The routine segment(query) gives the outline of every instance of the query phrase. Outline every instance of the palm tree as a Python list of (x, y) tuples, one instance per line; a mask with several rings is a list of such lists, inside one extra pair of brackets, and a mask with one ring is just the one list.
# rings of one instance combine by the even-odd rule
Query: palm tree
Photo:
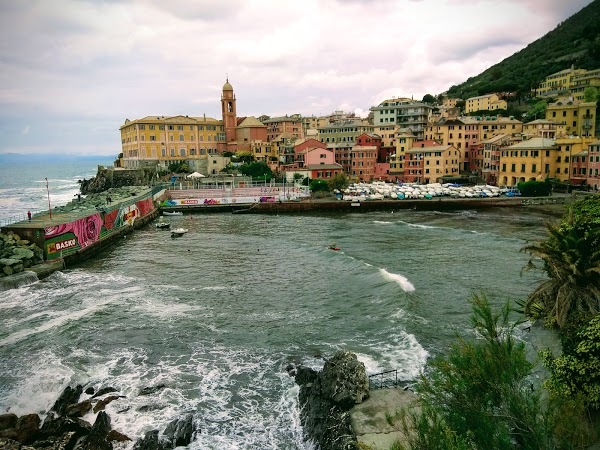
[(571, 219), (570, 224), (547, 224), (548, 240), (525, 246), (520, 250), (528, 253), (532, 256), (524, 270), (535, 269), (545, 271), (549, 278), (541, 283), (528, 297), (525, 307), (525, 314), (532, 316), (539, 315), (546, 318), (548, 322), (562, 327), (567, 323), (597, 314), (600, 310), (600, 230), (596, 227), (573, 226)]

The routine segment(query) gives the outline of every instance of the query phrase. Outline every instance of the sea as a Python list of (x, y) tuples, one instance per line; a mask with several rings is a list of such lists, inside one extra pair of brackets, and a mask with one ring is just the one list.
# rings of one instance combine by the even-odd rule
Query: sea
[[(314, 449), (304, 437), (299, 417), (298, 388), (285, 370), (289, 364), (302, 364), (318, 369), (339, 349), (354, 352), (370, 374), (395, 369), (401, 382), (413, 384), (431, 357), (445, 353), (459, 335), (473, 336), (469, 324), (472, 295), (486, 295), (496, 307), (525, 298), (543, 278), (542, 274), (522, 271), (529, 257), (520, 251), (526, 243), (545, 238), (546, 214), (506, 208), (478, 211), (465, 208), (454, 212), (401, 210), (362, 213), (258, 214), (201, 213), (164, 218), (190, 231), (178, 239), (150, 224), (123, 237), (121, 241), (94, 258), (26, 286), (0, 292), (0, 413), (38, 413), (43, 417), (66, 386), (115, 387), (122, 397), (106, 406), (113, 428), (135, 439), (188, 413), (193, 415), (196, 432), (189, 449)], [(47, 208), (48, 195), (53, 206), (71, 201), (78, 192), (78, 180), (94, 176), (98, 165), (110, 165), (109, 158), (40, 163), (9, 161), (0, 165), (0, 220)], [(533, 332), (520, 334), (534, 359), (538, 349), (531, 338)], [(165, 386), (150, 395), (139, 395), (142, 388)], [(117, 448), (132, 449), (132, 441)], [(335, 242), (340, 251), (328, 249)], [(84, 418), (93, 423), (93, 413)]]

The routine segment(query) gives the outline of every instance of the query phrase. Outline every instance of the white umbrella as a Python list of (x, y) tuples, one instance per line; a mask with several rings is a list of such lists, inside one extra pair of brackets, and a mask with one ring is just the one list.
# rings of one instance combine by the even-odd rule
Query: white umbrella
[(193, 172), (193, 173), (188, 175), (187, 178), (201, 178), (206, 176), (198, 172)]

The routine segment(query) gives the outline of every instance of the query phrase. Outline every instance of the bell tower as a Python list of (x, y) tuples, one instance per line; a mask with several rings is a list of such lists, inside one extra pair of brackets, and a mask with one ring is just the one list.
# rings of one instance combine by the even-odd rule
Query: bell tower
[(228, 151), (235, 151), (237, 146), (236, 137), (237, 118), (236, 115), (236, 100), (233, 88), (227, 78), (222, 90), (222, 95), (221, 99), (223, 124), (225, 135), (226, 146)]

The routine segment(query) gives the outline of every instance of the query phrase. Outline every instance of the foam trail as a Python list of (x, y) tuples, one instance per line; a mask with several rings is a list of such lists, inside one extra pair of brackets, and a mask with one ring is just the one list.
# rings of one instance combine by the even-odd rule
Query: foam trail
[(400, 285), (405, 292), (410, 292), (415, 291), (415, 288), (411, 282), (405, 277), (399, 274), (391, 273), (382, 268), (381, 267), (380, 273), (387, 279), (394, 281)]

